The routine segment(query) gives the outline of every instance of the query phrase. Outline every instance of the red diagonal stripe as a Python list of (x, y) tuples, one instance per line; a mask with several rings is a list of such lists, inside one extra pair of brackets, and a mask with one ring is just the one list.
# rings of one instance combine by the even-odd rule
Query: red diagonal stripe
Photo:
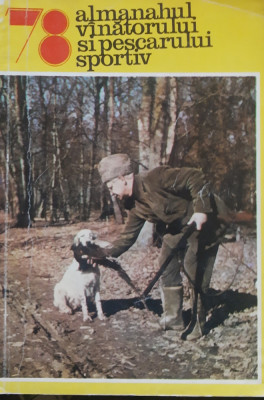
[(32, 26), (33, 26), (36, 20), (40, 13), (40, 11), (38, 10), (18, 9), (10, 9), (10, 25)]

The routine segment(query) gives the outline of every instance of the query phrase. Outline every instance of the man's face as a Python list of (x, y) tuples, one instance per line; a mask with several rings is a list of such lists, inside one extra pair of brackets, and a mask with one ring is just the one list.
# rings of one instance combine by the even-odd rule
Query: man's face
[(127, 185), (124, 177), (117, 177), (119, 178), (114, 178), (114, 179), (106, 183), (111, 195), (114, 196), (118, 197), (121, 201), (123, 198), (123, 197), (127, 195)]

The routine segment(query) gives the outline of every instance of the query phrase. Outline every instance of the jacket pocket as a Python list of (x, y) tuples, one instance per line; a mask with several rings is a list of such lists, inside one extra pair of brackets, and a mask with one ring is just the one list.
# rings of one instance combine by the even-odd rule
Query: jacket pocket
[(163, 213), (166, 215), (178, 214), (184, 216), (186, 213), (188, 205), (188, 201), (181, 199), (180, 201), (174, 202), (173, 201), (167, 202), (164, 205)]

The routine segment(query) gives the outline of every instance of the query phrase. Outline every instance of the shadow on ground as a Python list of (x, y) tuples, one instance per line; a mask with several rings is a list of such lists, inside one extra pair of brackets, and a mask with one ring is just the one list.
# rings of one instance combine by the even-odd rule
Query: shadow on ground
[[(207, 334), (213, 329), (223, 323), (227, 319), (229, 315), (235, 312), (239, 312), (257, 305), (257, 296), (245, 293), (240, 293), (237, 291), (229, 290), (222, 293), (213, 289), (211, 289), (205, 301), (207, 314), (209, 311), (211, 315), (205, 326), (205, 334)], [(133, 307), (140, 309), (144, 309), (144, 305), (142, 301), (135, 297), (136, 298), (122, 299), (114, 299), (102, 301), (102, 305), (105, 315), (109, 317), (121, 311), (127, 310)], [(149, 311), (159, 316), (162, 314), (162, 305), (160, 299), (152, 299), (150, 296), (146, 301)], [(186, 327), (191, 320), (191, 309), (183, 310), (183, 319)]]
[(205, 334), (209, 333), (209, 331), (223, 323), (227, 319), (229, 315), (235, 312), (239, 312), (252, 307), (257, 306), (257, 296), (245, 293), (241, 293), (237, 291), (229, 290), (222, 293), (218, 291), (211, 289), (207, 301), (206, 308), (208, 312), (211, 308), (211, 316), (207, 322), (205, 326)]
[[(108, 317), (117, 313), (120, 311), (128, 310), (128, 309), (133, 307), (139, 309), (144, 309), (145, 307), (144, 303), (136, 297), (135, 298), (123, 299), (118, 299), (106, 300), (102, 301), (102, 305), (105, 315)], [(162, 311), (162, 309), (161, 300), (151, 299), (153, 298), (148, 298), (146, 302), (146, 304), (149, 310), (155, 314), (161, 315)]]

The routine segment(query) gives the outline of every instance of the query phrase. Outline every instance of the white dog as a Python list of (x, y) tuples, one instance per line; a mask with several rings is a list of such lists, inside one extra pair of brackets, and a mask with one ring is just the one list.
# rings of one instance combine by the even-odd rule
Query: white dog
[[(83, 321), (92, 320), (92, 319), (88, 312), (87, 297), (93, 298), (95, 302), (98, 318), (101, 320), (105, 319), (102, 309), (100, 295), (100, 271), (98, 265), (93, 266), (87, 262), (87, 256), (83, 255), (75, 257), (71, 264), (66, 271), (61, 281), (57, 283), (54, 289), (54, 306), (59, 308), (59, 311), (63, 313), (72, 313), (72, 311), (81, 306), (83, 315)], [(95, 244), (101, 247), (106, 247), (110, 244), (104, 241), (96, 240), (97, 235), (89, 229), (83, 229), (77, 233), (74, 239), (72, 250), (78, 249), (78, 246), (85, 246), (88, 244)]]

